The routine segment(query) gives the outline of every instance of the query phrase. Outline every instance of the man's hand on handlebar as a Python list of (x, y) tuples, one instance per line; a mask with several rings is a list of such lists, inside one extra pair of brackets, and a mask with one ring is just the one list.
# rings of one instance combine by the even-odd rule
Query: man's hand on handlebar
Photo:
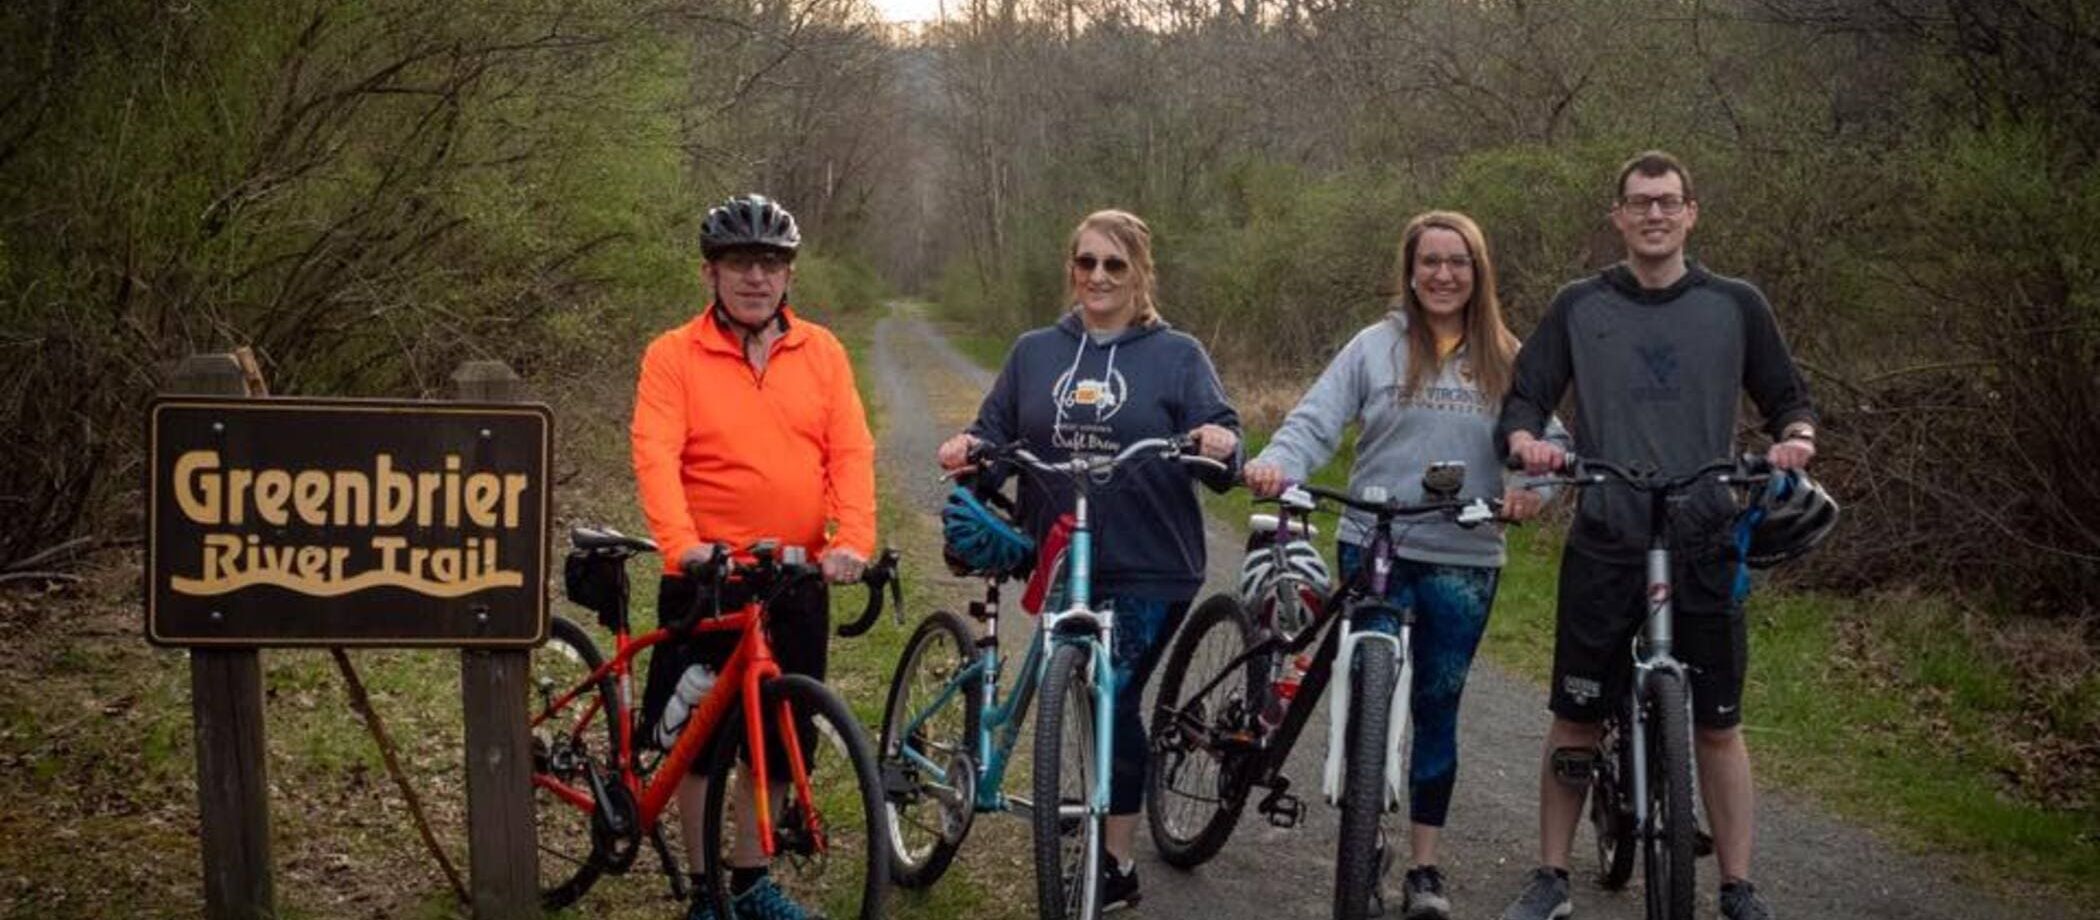
[(726, 554), (726, 548), (717, 543), (702, 543), (685, 550), (681, 553), (678, 562), (679, 569), (684, 572), (690, 572), (706, 565), (716, 559), (718, 555)]
[(1796, 470), (1805, 469), (1814, 456), (1816, 451), (1813, 441), (1803, 438), (1792, 438), (1775, 443), (1767, 453), (1767, 458), (1771, 465), (1782, 470)]
[(1246, 464), (1242, 469), (1241, 476), (1245, 485), (1255, 497), (1265, 499), (1274, 498), (1282, 493), (1288, 485), (1286, 473), (1278, 464), (1264, 461), (1254, 461)]
[(1565, 465), (1566, 451), (1556, 443), (1537, 438), (1529, 432), (1518, 430), (1509, 435), (1510, 456), (1521, 462), (1523, 471), (1528, 475), (1537, 476), (1561, 470)]
[(859, 581), (868, 566), (866, 558), (854, 550), (844, 547), (832, 547), (823, 553), (820, 564), (825, 579), (834, 584), (846, 584)]

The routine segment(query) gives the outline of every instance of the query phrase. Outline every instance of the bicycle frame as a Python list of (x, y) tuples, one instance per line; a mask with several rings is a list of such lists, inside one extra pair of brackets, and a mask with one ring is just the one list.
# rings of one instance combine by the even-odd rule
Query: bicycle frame
[[(973, 809), (977, 811), (1003, 811), (1020, 798), (1007, 796), (1003, 790), (1005, 774), (1047, 658), (1041, 629), (1036, 632), (1023, 657), (1013, 689), (1003, 702), (999, 697), (999, 683), (1003, 662), (998, 649), (999, 584), (997, 578), (988, 583), (982, 618), (987, 622), (987, 634), (980, 642), (979, 655), (945, 684), (940, 692), (911, 718), (899, 734), (906, 738), (917, 734), (924, 724), (946, 706), (972, 682), (982, 683), (984, 693), (977, 738), (972, 739), (976, 769)], [(937, 781), (948, 784), (947, 765), (936, 763), (909, 745), (903, 745), (899, 752)]]
[[(1411, 611), (1394, 609), (1385, 598), (1395, 554), (1390, 528), (1400, 517), (1461, 510), (1479, 502), (1445, 500), (1409, 507), (1373, 502), (1378, 519), (1367, 553), (1368, 565), (1322, 600), (1314, 620), (1289, 641), (1276, 634), (1271, 623), (1256, 623), (1260, 631), (1252, 644), (1208, 682), (1185, 695), (1191, 699), (1206, 697), (1222, 682), (1239, 674), (1251, 660), (1275, 661), (1267, 655), (1300, 655), (1316, 641), (1320, 644), (1281, 723), (1261, 736), (1262, 753), (1253, 761), (1254, 777), (1250, 784), (1281, 790), (1289, 785), (1280, 774), (1329, 681), (1348, 673), (1364, 642), (1386, 645), (1400, 668), (1398, 687), (1411, 687)], [(1350, 707), (1348, 680), (1340, 680), (1329, 704), (1329, 743), (1322, 774), (1323, 795), (1332, 806), (1340, 801), (1343, 748)], [(1400, 753), (1409, 714), (1407, 693), (1395, 693), (1392, 707), (1385, 773), (1385, 810), (1395, 811), (1406, 796), (1406, 778)], [(1398, 627), (1395, 633), (1355, 627), (1362, 610), (1387, 609)], [(1279, 502), (1277, 533), (1290, 533), (1290, 506)], [(1315, 487), (1299, 486), (1322, 497), (1354, 504), (1348, 496)], [(1265, 686), (1261, 705), (1273, 689)]]
[[(708, 694), (699, 703), (645, 786), (637, 769), (633, 744), (632, 661), (639, 652), (673, 638), (672, 629), (660, 628), (630, 640), (625, 629), (615, 631), (615, 655), (572, 688), (545, 705), (531, 721), (533, 728), (562, 712), (577, 696), (594, 692), (607, 677), (616, 677), (619, 712), (603, 714), (618, 724), (617, 779), (637, 802), (637, 828), (614, 828), (631, 836), (651, 834), (692, 764), (711, 741), (732, 706), (740, 706), (750, 751), (764, 751), (765, 738), (760, 686), (782, 674), (762, 629), (765, 598), (754, 598), (736, 612), (698, 621), (690, 633), (739, 631), (742, 637)], [(821, 826), (799, 744), (783, 744), (794, 793), (814, 824)], [(597, 812), (595, 791), (573, 787), (537, 772), (532, 783), (587, 812)], [(769, 859), (776, 851), (769, 794), (755, 797), (755, 825), (763, 852)], [(570, 730), (572, 736), (588, 730), (601, 707), (595, 698), (586, 701)], [(768, 790), (767, 757), (753, 756), (750, 765), (755, 788)], [(784, 701), (776, 712), (782, 738), (795, 738), (792, 712)], [(821, 832), (815, 835), (819, 850), (825, 845)]]

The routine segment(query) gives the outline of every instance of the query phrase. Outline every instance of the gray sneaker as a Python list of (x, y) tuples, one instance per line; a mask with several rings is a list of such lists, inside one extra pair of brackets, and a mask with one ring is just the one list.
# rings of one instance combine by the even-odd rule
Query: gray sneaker
[(1774, 914), (1767, 902), (1758, 894), (1750, 881), (1743, 880), (1721, 886), (1719, 904), (1721, 916), (1727, 920), (1773, 920)]
[(1501, 915), (1500, 920), (1560, 920), (1573, 916), (1569, 881), (1549, 868), (1541, 867), (1533, 871), (1520, 895)]
[(1403, 887), (1402, 914), (1403, 920), (1450, 920), (1450, 903), (1443, 893), (1443, 881), (1439, 868), (1433, 866), (1418, 866), (1407, 871)]

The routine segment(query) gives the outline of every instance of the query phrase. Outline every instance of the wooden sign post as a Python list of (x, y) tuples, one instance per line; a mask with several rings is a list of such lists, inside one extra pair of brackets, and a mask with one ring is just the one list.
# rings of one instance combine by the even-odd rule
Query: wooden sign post
[[(530, 740), (528, 724), (529, 653), (521, 650), (468, 650), (462, 651), (462, 696), (465, 708), (466, 777), (471, 893), (474, 911), (479, 917), (520, 917), (538, 915), (536, 826), (531, 786)], [(463, 364), (453, 376), (455, 397), (464, 401), (494, 403), (522, 401), (521, 380), (501, 361), (474, 361)]]
[[(258, 648), (197, 647), (190, 650), (195, 749), (197, 753), (200, 830), (207, 916), (215, 919), (275, 917), (265, 762), (262, 683)], [(240, 397), (247, 393), (242, 368), (231, 354), (192, 355), (178, 367), (169, 390), (174, 393)]]

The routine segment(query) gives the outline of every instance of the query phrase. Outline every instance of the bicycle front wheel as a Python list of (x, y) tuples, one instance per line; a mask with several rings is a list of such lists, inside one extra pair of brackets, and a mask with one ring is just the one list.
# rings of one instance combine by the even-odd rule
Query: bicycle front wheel
[[(785, 675), (766, 682), (761, 689), (767, 747), (775, 749), (767, 763), (773, 847), (769, 878), (789, 900), (829, 918), (881, 918), (890, 861), (877, 764), (865, 735), (842, 701), (825, 685), (805, 675)], [(702, 844), (703, 895), (716, 898), (717, 916), (732, 916), (730, 868), (766, 865), (760, 849), (749, 764), (753, 763), (742, 716), (734, 713), (720, 724), (709, 753)], [(808, 790), (796, 781), (791, 764), (799, 751)], [(799, 723), (792, 734), (781, 727), (784, 715)]]
[(1399, 666), (1394, 656), (1385, 652), (1383, 642), (1364, 642), (1355, 656), (1345, 738), (1344, 773), (1333, 914), (1343, 920), (1363, 920), (1378, 914), (1373, 910), (1384, 865), (1384, 849), (1379, 832), (1385, 804), (1385, 765), (1391, 708), (1398, 684)]
[[(587, 892), (608, 865), (610, 842), (593, 822), (596, 809), (607, 806), (592, 795), (594, 777), (606, 789), (621, 788), (614, 759), (618, 743), (616, 688), (609, 677), (581, 691), (571, 701), (530, 728), (538, 859), (538, 883), (543, 907), (551, 911), (573, 904)], [(553, 617), (548, 641), (531, 653), (527, 712), (537, 718), (553, 700), (584, 685), (604, 660), (583, 627), (563, 617)]]
[(922, 888), (934, 884), (945, 872), (969, 829), (975, 806), (975, 745), (978, 737), (984, 685), (978, 678), (956, 687), (954, 680), (970, 665), (975, 647), (972, 629), (959, 615), (939, 610), (919, 625), (900, 658), (890, 686), (878, 745), (892, 855), (892, 880), (904, 888)]
[(1664, 670), (1651, 674), (1652, 735), (1653, 745), (1649, 760), (1653, 768), (1649, 784), (1651, 827), (1645, 846), (1648, 916), (1653, 920), (1689, 920), (1693, 915), (1695, 884), (1695, 827), (1689, 723), (1686, 689), (1679, 675)]
[(1094, 681), (1105, 676), (1091, 674), (1091, 643), (1059, 643), (1043, 678), (1033, 764), (1034, 805), (1032, 815), (1038, 887), (1038, 913), (1041, 920), (1094, 920), (1099, 914), (1102, 816), (1092, 808), (1097, 776)]
[(1178, 868), (1193, 868), (1211, 859), (1230, 838), (1241, 814), (1248, 790), (1243, 762), (1253, 757), (1260, 683), (1267, 673), (1269, 656), (1241, 663), (1239, 673), (1217, 680), (1250, 645), (1253, 627), (1242, 605), (1233, 596), (1214, 595), (1198, 606), (1178, 635), (1162, 671), (1150, 739), (1151, 751), (1146, 790), (1146, 811), (1151, 834), (1162, 860)]

